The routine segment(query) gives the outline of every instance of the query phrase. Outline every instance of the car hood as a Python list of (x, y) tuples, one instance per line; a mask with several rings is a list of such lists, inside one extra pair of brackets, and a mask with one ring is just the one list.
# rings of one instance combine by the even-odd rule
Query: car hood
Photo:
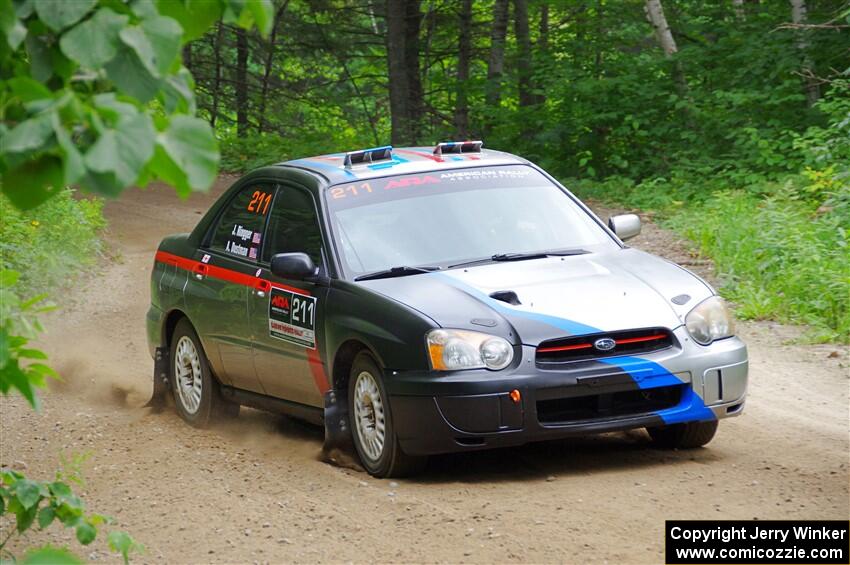
[[(638, 250), (627, 248), (598, 253), (491, 264), (404, 277), (363, 281), (362, 285), (419, 311), (431, 318), (442, 327), (468, 329), (499, 334), (528, 345), (536, 345), (545, 340), (564, 336), (653, 327), (675, 328), (681, 325), (686, 314), (701, 301), (713, 294), (712, 289), (699, 278), (677, 265)], [(514, 292), (520, 304), (510, 304), (492, 297), (493, 292)]]

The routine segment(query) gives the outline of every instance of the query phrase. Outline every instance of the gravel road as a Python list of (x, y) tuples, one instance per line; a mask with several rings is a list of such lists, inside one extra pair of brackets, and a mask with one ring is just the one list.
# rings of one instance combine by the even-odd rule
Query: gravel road
[[(144, 316), (149, 300), (149, 276), (156, 245), (165, 234), (188, 230), (233, 178), (222, 176), (212, 193), (181, 201), (166, 187), (132, 191), (106, 207), (113, 255), (73, 290), (55, 297), (65, 308), (51, 317), (43, 344), (65, 380), (43, 395), (43, 410), (33, 414), (19, 397), (0, 398), (0, 464), (46, 480), (59, 468), (61, 455), (86, 454), (84, 487), (78, 489), (91, 510), (109, 515), (147, 547), (135, 562), (205, 563), (318, 561), (469, 562), (585, 562), (639, 563), (662, 562), (664, 519), (847, 519), (850, 513), (848, 456), (850, 452), (848, 353), (845, 347), (790, 344), (801, 329), (769, 323), (741, 323), (738, 328), (750, 351), (750, 394), (744, 415), (721, 423), (716, 439), (706, 448), (693, 451), (658, 451), (650, 448), (644, 432), (615, 433), (504, 450), (434, 458), (424, 474), (412, 480), (376, 481), (350, 464), (332, 465), (320, 460), (322, 431), (286, 418), (245, 409), (238, 421), (199, 431), (186, 426), (171, 409), (157, 414), (142, 407), (150, 391), (152, 364), (145, 345)], [(634, 245), (683, 263), (711, 278), (711, 265), (692, 257), (683, 242), (650, 223)], [(42, 542), (78, 544), (55, 527), (10, 544), (13, 551)], [(102, 537), (79, 553), (92, 560), (115, 562)], [(11, 524), (0, 521), (3, 538)]]

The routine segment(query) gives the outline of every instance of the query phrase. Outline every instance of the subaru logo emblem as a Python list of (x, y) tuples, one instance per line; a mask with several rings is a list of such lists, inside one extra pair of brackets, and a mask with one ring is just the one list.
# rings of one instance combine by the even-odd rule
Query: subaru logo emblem
[(616, 345), (615, 339), (607, 338), (602, 338), (594, 341), (594, 346), (597, 350), (604, 351), (609, 351), (613, 349)]

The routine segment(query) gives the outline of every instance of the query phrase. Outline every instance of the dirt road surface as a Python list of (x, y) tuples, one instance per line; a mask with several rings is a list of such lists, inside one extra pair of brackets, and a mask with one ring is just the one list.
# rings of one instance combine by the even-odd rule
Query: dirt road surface
[[(119, 257), (107, 261), (72, 291), (55, 297), (64, 308), (51, 319), (44, 344), (65, 381), (43, 395), (43, 411), (34, 414), (18, 396), (0, 400), (0, 464), (49, 480), (60, 464), (60, 455), (90, 454), (83, 468), (87, 482), (79, 490), (90, 510), (108, 515), (147, 547), (135, 561), (180, 563), (231, 562), (578, 562), (645, 563), (662, 561), (664, 519), (847, 519), (849, 500), (848, 352), (839, 346), (790, 345), (800, 329), (765, 323), (740, 323), (740, 332), (750, 350), (750, 392), (744, 416), (722, 422), (717, 436), (707, 448), (693, 451), (651, 450), (644, 432), (617, 433), (511, 449), (434, 458), (425, 473), (411, 480), (377, 480), (358, 470), (321, 462), (322, 431), (286, 418), (245, 409), (238, 421), (199, 431), (186, 426), (171, 409), (157, 414), (142, 407), (151, 389), (152, 364), (145, 342), (144, 322), (154, 250), (162, 235), (191, 229), (210, 203), (234, 179), (223, 176), (212, 193), (181, 201), (166, 187), (130, 192), (105, 208), (110, 224), (108, 239)], [(13, 552), (35, 543), (65, 543), (92, 561), (116, 561), (101, 535), (93, 545), (81, 549), (67, 532), (54, 528), (12, 542)], [(672, 235), (651, 225), (633, 244), (710, 273), (710, 266), (694, 260)], [(1, 535), (11, 526), (0, 522)]]

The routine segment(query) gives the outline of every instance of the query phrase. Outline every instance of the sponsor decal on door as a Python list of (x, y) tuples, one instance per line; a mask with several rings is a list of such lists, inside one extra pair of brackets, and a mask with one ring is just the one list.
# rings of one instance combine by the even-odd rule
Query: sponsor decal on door
[(290, 291), (272, 288), (269, 303), (269, 332), (271, 337), (287, 341), (311, 349), (315, 349), (315, 332), (316, 298)]

